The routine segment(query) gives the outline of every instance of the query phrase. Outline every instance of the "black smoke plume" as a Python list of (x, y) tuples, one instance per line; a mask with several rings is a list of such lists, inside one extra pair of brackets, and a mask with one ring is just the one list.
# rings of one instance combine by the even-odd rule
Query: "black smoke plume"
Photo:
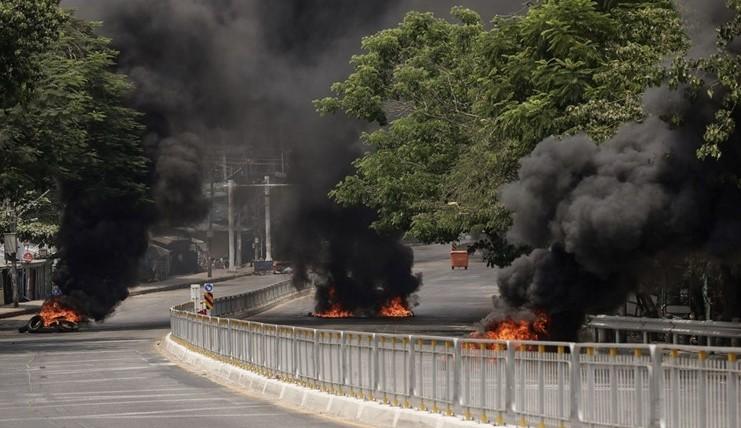
[[(292, 184), (293, 205), (278, 246), (299, 266), (297, 278), (304, 278), (306, 268), (318, 271), (335, 284), (339, 294), (353, 305), (411, 292), (419, 286), (419, 279), (411, 274), (412, 252), (398, 243), (397, 237), (381, 237), (367, 229), (374, 216), (364, 209), (341, 209), (327, 199), (327, 192), (350, 170), (350, 162), (360, 153), (357, 143), (362, 124), (339, 118), (322, 119), (313, 111), (312, 100), (328, 95), (329, 85), (350, 73), (349, 58), (359, 50), (361, 36), (396, 24), (411, 9), (430, 10), (446, 15), (451, 5), (448, 1), (394, 0), (361, 1), (329, 0), (209, 0), (68, 0), (61, 3), (76, 10), (77, 16), (103, 21), (102, 31), (120, 51), (119, 69), (130, 76), (138, 88), (131, 103), (144, 114), (148, 134), (145, 140), (153, 167), (149, 180), (157, 211), (135, 226), (125, 223), (132, 210), (101, 207), (85, 212), (86, 222), (73, 213), (63, 235), (70, 257), (80, 259), (69, 264), (64, 283), (102, 301), (100, 314), (106, 314), (127, 295), (126, 289), (135, 279), (116, 264), (140, 257), (147, 246), (144, 238), (150, 226), (157, 223), (176, 225), (198, 221), (205, 215), (202, 183), (206, 161), (221, 149), (241, 148), (256, 156), (277, 156), (282, 149), (293, 157), (288, 181)], [(495, 11), (508, 13), (522, 9), (522, 1), (469, 0), (460, 2), (490, 17)], [(95, 254), (104, 264), (90, 263), (82, 250), (103, 242), (111, 257), (105, 258), (101, 250)], [(96, 229), (104, 235), (88, 235), (85, 228), (110, 215), (114, 218)]]
[(208, 213), (208, 205), (202, 194), (193, 190), (202, 187), (204, 169), (202, 164), (204, 156), (203, 146), (196, 134), (186, 133), (176, 136), (163, 139), (157, 145), (156, 163), (153, 193), (161, 220), (170, 224), (181, 225), (200, 220)]
[[(611, 140), (599, 146), (583, 136), (547, 139), (539, 144), (531, 155), (522, 160), (518, 181), (504, 186), (500, 194), (502, 203), (512, 212), (513, 224), (508, 234), (509, 241), (536, 248), (499, 272), (499, 284), (503, 297), (512, 305), (544, 309), (557, 316), (578, 320), (587, 314), (614, 310), (652, 269), (698, 253), (721, 261), (737, 258), (741, 240), (741, 195), (736, 178), (741, 172), (741, 155), (738, 132), (723, 147), (723, 156), (719, 159), (698, 160), (696, 153), (702, 143), (705, 126), (712, 118), (714, 101), (707, 98), (684, 100), (666, 89), (655, 89), (649, 94), (653, 108), (662, 108), (662, 112), (680, 113), (688, 120), (676, 129), (653, 115), (643, 122), (624, 125)], [(563, 338), (573, 339), (574, 329)]]
[[(563, 329), (554, 339), (573, 339), (585, 314), (612, 311), (622, 304), (630, 291), (657, 266), (667, 266), (690, 255), (700, 255), (720, 261), (735, 259), (741, 248), (741, 195), (737, 178), (741, 172), (741, 153), (738, 130), (724, 145), (721, 159), (698, 160), (696, 154), (720, 97), (710, 98), (705, 94), (686, 96), (685, 89), (656, 88), (648, 91), (644, 101), (648, 118), (642, 122), (623, 125), (612, 139), (599, 146), (583, 135), (563, 138), (551, 137), (540, 143), (530, 155), (522, 160), (517, 181), (500, 188), (501, 202), (512, 212), (513, 224), (508, 233), (509, 242), (535, 248), (531, 253), (520, 257), (498, 274), (500, 291), (508, 304), (546, 310), (553, 314), (555, 326), (560, 318), (569, 320), (570, 329)], [(691, 1), (680, 4), (692, 43), (690, 56), (706, 56), (715, 50), (715, 28), (729, 18), (729, 12), (722, 3), (713, 4)], [(682, 125), (674, 126), (659, 118), (682, 117)], [(737, 110), (734, 119), (738, 122), (741, 118)]]

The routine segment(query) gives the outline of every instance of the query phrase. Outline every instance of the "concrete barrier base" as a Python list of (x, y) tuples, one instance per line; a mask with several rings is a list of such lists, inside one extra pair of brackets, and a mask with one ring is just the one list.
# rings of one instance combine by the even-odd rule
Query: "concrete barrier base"
[(247, 392), (280, 405), (369, 426), (399, 428), (474, 428), (491, 427), (492, 425), (469, 421), (454, 417), (386, 405), (373, 401), (367, 401), (354, 398), (331, 394), (274, 379), (267, 378), (232, 364), (216, 360), (186, 347), (175, 341), (169, 333), (160, 345), (162, 351), (168, 358), (182, 363), (195, 371), (206, 374), (220, 382), (241, 388)]

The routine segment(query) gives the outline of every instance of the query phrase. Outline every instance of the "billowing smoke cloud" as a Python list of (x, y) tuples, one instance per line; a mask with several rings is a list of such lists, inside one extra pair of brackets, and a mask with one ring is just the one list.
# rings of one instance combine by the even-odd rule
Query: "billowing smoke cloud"
[[(56, 267), (54, 281), (80, 310), (97, 321), (105, 318), (119, 302), (128, 296), (128, 286), (135, 281), (139, 257), (147, 248), (148, 230), (156, 215), (151, 205), (141, 200), (139, 196), (126, 191), (122, 192), (108, 187), (98, 171), (80, 171), (85, 182), (82, 186), (76, 181), (60, 183), (60, 199), (65, 202), (59, 234), (61, 258)], [(135, 171), (119, 171), (130, 176), (125, 179), (135, 183), (145, 182), (148, 178)]]
[[(256, 157), (292, 153), (288, 181), (293, 184), (293, 208), (281, 243), (277, 242), (299, 266), (299, 279), (304, 269), (315, 269), (337, 285), (339, 296), (346, 297), (352, 306), (361, 299), (383, 299), (390, 295), (408, 294), (418, 287), (419, 279), (411, 274), (412, 252), (400, 245), (395, 237), (381, 237), (367, 229), (374, 215), (363, 209), (341, 209), (328, 200), (327, 193), (350, 170), (350, 163), (358, 154), (358, 134), (364, 125), (340, 118), (320, 118), (313, 110), (312, 100), (327, 95), (331, 82), (344, 78), (350, 72), (349, 57), (359, 51), (361, 37), (400, 22), (405, 12), (412, 9), (429, 10), (446, 15), (452, 4), (442, 0), (380, 0), (369, 2), (337, 0), (211, 0), (68, 0), (62, 4), (75, 9), (80, 17), (104, 21), (102, 32), (112, 38), (114, 46), (120, 50), (119, 66), (137, 85), (133, 105), (145, 113), (147, 147), (153, 159), (152, 186), (158, 212), (151, 220), (175, 225), (196, 221), (204, 215), (204, 204), (200, 189), (205, 160), (224, 148), (238, 148)], [(468, 0), (458, 2), (479, 11), (487, 19), (496, 12), (509, 13), (523, 10), (523, 1)], [(67, 278), (72, 285), (82, 277), (99, 275), (76, 263)], [(96, 286), (98, 294), (110, 294), (109, 309), (125, 296), (125, 290), (108, 293), (104, 280)], [(138, 243), (128, 248), (126, 256), (138, 257), (145, 249)], [(130, 285), (132, 278), (124, 277), (122, 283)]]
[[(741, 192), (735, 179), (741, 171), (738, 131), (723, 146), (722, 159), (697, 160), (696, 152), (703, 143), (703, 135), (720, 98), (709, 99), (705, 93), (693, 101), (685, 97), (684, 88), (673, 90), (661, 87), (649, 90), (644, 97), (645, 110), (650, 116), (641, 123), (630, 123), (621, 127), (613, 138), (599, 146), (584, 135), (561, 138), (551, 137), (540, 143), (530, 155), (522, 160), (517, 181), (500, 188), (501, 202), (512, 212), (513, 224), (508, 233), (510, 242), (535, 248), (532, 252), (517, 259), (499, 273), (500, 292), (510, 305), (544, 309), (553, 314), (556, 322), (561, 319), (570, 321), (556, 335), (555, 339), (574, 339), (577, 329), (585, 314), (612, 311), (622, 304), (629, 293), (658, 266), (668, 266), (692, 255), (699, 255), (719, 261), (733, 263), (741, 247)], [(723, 2), (685, 1), (680, 5), (692, 43), (690, 58), (709, 55), (717, 49), (715, 28), (728, 20), (730, 15)], [(685, 122), (677, 128), (658, 118), (683, 117)], [(741, 118), (737, 110), (733, 119), (738, 122)]]
[(185, 224), (199, 220), (207, 214), (208, 206), (201, 192), (193, 191), (200, 188), (203, 182), (203, 167), (204, 151), (202, 143), (196, 135), (191, 133), (187, 133), (173, 137), (165, 138), (159, 142), (155, 168), (156, 174), (153, 191), (161, 221), (176, 225)]
[[(705, 124), (710, 120), (711, 100), (704, 99), (683, 105), (689, 122), (675, 130), (656, 117), (623, 126), (612, 139), (599, 146), (583, 136), (547, 139), (522, 161), (518, 181), (501, 188), (501, 201), (513, 214), (513, 224), (508, 235), (509, 241), (535, 248), (530, 254), (522, 256), (500, 272), (499, 283), (502, 294), (511, 305), (544, 309), (571, 318), (615, 309), (637, 285), (639, 279), (657, 264), (664, 264), (692, 254), (702, 254), (722, 260), (736, 256), (741, 246), (741, 193), (734, 178), (741, 170), (741, 159), (737, 133), (725, 146), (721, 160), (698, 160), (695, 153), (701, 144)], [(676, 108), (675, 99), (662, 90), (671, 107)]]
[[(724, 0), (680, 0), (676, 2), (678, 10), (683, 18), (685, 28), (691, 42), (691, 48), (688, 53), (688, 58), (700, 58), (705, 56), (716, 49), (717, 37), (717, 29), (731, 20), (733, 16), (733, 12), (726, 5)], [(738, 53), (738, 39), (732, 44), (731, 51)]]
[(313, 235), (304, 236), (301, 243), (305, 250), (297, 254), (297, 260), (314, 268), (324, 281), (323, 286), (317, 290), (317, 312), (323, 312), (336, 302), (340, 302), (343, 309), (360, 316), (375, 316), (383, 305), (393, 298), (399, 297), (411, 307), (414, 303), (408, 298), (421, 285), (421, 275), (411, 275), (414, 254), (410, 248), (391, 238), (381, 237), (367, 227), (372, 218), (372, 212), (361, 208), (348, 210), (344, 209), (326, 210), (315, 212), (320, 218), (301, 218), (302, 223), (320, 227)]

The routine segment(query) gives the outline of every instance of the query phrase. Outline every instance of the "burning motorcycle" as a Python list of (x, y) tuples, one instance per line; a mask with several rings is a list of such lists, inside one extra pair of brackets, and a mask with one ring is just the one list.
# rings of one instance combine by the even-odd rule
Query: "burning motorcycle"
[(18, 329), (20, 333), (27, 332), (33, 333), (47, 331), (70, 332), (78, 330), (81, 322), (85, 322), (87, 319), (80, 311), (76, 309), (69, 299), (64, 296), (55, 296), (46, 300), (43, 304), (39, 313), (31, 318), (25, 325)]

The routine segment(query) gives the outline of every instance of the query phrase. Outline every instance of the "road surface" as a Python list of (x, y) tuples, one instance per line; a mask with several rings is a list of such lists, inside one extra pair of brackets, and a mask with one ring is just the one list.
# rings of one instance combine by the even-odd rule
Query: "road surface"
[[(176, 290), (130, 297), (106, 323), (85, 326), (77, 333), (19, 334), (16, 330), (29, 316), (0, 320), (0, 428), (70, 427), (95, 428), (135, 427), (139, 428), (242, 427), (334, 427), (347, 426), (339, 422), (282, 408), (213, 383), (203, 376), (185, 371), (162, 357), (154, 346), (169, 330), (169, 307), (188, 300), (189, 290)], [(495, 293), (493, 272), (475, 258), (468, 270), (450, 270), (447, 246), (415, 246), (416, 270), (424, 274), (415, 318), (403, 320), (322, 320), (305, 316), (312, 308), (312, 298), (300, 299), (278, 307), (258, 317), (265, 321), (384, 331), (407, 331), (430, 334), (463, 334), (471, 330), (471, 324), (487, 314), (491, 305), (490, 296)], [(262, 277), (247, 277), (216, 284), (216, 296), (236, 294), (288, 278), (284, 276), (271, 275)]]
[[(153, 345), (169, 331), (169, 306), (188, 300), (189, 290), (176, 290), (132, 297), (124, 302), (113, 316), (103, 324), (93, 324), (76, 333), (20, 334), (14, 329), (28, 317), (0, 321), (0, 428), (44, 428), (49, 427), (102, 428), (135, 427), (139, 428), (242, 427), (336, 427), (349, 426), (331, 420), (289, 410), (239, 393), (214, 383), (202, 376), (185, 371), (162, 357)], [(215, 285), (217, 296), (239, 293), (280, 280), (280, 276), (247, 277)]]
[(423, 273), (423, 284), (417, 296), (418, 305), (414, 309), (415, 317), (403, 319), (324, 319), (307, 316), (314, 308), (313, 296), (309, 296), (286, 303), (249, 319), (264, 322), (318, 328), (326, 328), (393, 333), (443, 335), (463, 335), (471, 332), (475, 323), (487, 315), (492, 310), (492, 296), (498, 294), (494, 270), (485, 266), (480, 256), (476, 255), (472, 256), (468, 270), (450, 268), (449, 245), (432, 245), (430, 246), (415, 246), (415, 263), (413, 271)]

